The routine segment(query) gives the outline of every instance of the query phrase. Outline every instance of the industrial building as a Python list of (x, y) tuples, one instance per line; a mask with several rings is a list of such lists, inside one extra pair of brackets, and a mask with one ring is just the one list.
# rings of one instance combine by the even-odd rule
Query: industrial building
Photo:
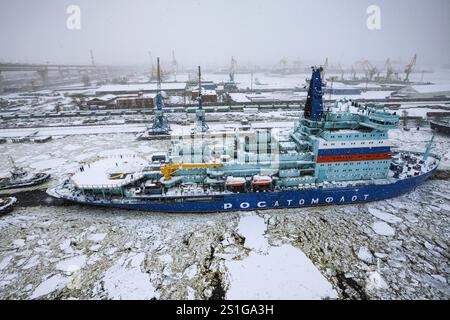
[[(117, 95), (122, 94), (127, 94), (150, 93), (157, 93), (158, 89), (156, 83), (144, 83), (140, 84), (136, 84), (116, 85), (105, 85), (100, 87), (96, 90), (96, 94), (98, 95), (113, 94)], [(161, 90), (169, 94), (178, 93), (184, 93), (186, 89), (186, 82), (167, 82), (165, 83), (161, 83)]]
[[(203, 87), (203, 82), (202, 85), (202, 98), (203, 102), (210, 103), (215, 103), (218, 101), (217, 92), (214, 90), (207, 89)], [(191, 98), (192, 100), (196, 100), (198, 98), (199, 92), (198, 88), (197, 88), (193, 90), (192, 89)]]

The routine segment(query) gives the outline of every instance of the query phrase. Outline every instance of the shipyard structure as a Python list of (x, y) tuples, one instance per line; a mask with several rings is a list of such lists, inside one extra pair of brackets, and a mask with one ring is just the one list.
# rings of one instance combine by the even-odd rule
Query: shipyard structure
[(259, 130), (237, 130), (233, 132), (217, 133), (215, 139), (207, 139), (202, 135), (193, 135), (187, 139), (173, 138), (168, 152), (153, 155), (150, 162), (135, 156), (118, 160), (106, 158), (90, 165), (89, 169), (73, 174), (59, 185), (48, 190), (49, 195), (67, 200), (96, 205), (164, 212), (205, 212), (295, 207), (334, 204), (344, 204), (379, 200), (397, 196), (410, 191), (427, 179), (438, 166), (439, 156), (431, 154), (432, 140), (424, 152), (394, 151), (388, 137), (388, 130), (397, 128), (399, 116), (386, 110), (384, 106), (356, 104), (345, 100), (339, 101), (333, 106), (324, 107), (322, 97), (322, 68), (313, 68), (303, 114), (290, 132), (275, 135), (270, 128)]

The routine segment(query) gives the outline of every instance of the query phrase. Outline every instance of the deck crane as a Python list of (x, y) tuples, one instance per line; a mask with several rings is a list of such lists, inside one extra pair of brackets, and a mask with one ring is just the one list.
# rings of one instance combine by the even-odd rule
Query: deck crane
[(198, 98), (197, 96), (198, 104), (198, 108), (196, 112), (196, 125), (194, 130), (197, 132), (206, 132), (209, 128), (208, 123), (207, 125), (205, 115), (205, 111), (202, 107), (202, 96), (201, 75), (201, 68), (202, 67), (198, 66), (198, 74), (199, 80), (198, 78), (199, 89)]
[(163, 175), (165, 181), (169, 181), (174, 173), (180, 170), (187, 169), (207, 168), (216, 167), (221, 167), (224, 165), (221, 163), (186, 163), (181, 162), (177, 163), (172, 163), (161, 166), (160, 171)]
[(156, 106), (155, 115), (152, 127), (150, 130), (150, 134), (157, 135), (167, 135), (171, 131), (170, 124), (167, 118), (164, 113), (163, 106), (164, 108), (164, 103), (161, 88), (161, 74), (159, 58), (158, 56), (157, 61), (157, 87), (156, 102)]
[(415, 54), (412, 59), (410, 63), (406, 66), (404, 71), (405, 73), (405, 77), (404, 82), (409, 82), (409, 76), (416, 64), (417, 56), (417, 54)]

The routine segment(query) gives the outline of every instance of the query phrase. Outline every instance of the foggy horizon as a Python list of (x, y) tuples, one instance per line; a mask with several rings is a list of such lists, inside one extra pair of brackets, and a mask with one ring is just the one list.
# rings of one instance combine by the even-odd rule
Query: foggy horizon
[[(344, 4), (331, 0), (313, 3), (309, 1), (234, 1), (159, 1), (128, 1), (120, 0), (76, 1), (72, 0), (22, 1), (0, 0), (0, 38), (2, 42), (1, 62), (16, 62), (62, 64), (91, 64), (90, 49), (94, 52), (95, 61), (99, 65), (150, 65), (149, 51), (155, 61), (158, 55), (164, 63), (170, 63), (173, 49), (180, 69), (201, 65), (206, 68), (229, 66), (231, 56), (235, 57), (239, 66), (258, 65), (277, 65), (283, 57), (292, 65), (293, 61), (301, 61), (303, 67), (313, 64), (320, 64), (328, 57), (332, 65), (341, 64), (347, 66), (361, 59), (367, 59), (380, 64), (388, 58), (395, 62), (406, 63), (417, 53), (419, 67), (437, 67), (450, 64), (449, 52), (450, 26), (450, 2), (446, 0), (419, 1), (415, 0), (381, 1), (351, 0)], [(368, 5), (377, 4), (381, 10), (381, 30), (369, 30), (366, 25)], [(81, 22), (79, 30), (69, 30), (66, 25), (69, 15), (66, 10), (69, 5), (79, 5)]]

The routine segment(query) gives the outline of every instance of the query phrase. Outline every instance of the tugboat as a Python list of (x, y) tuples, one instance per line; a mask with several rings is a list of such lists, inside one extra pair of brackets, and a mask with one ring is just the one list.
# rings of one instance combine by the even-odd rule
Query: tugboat
[(12, 170), (10, 172), (10, 177), (0, 178), (0, 190), (12, 189), (29, 187), (41, 184), (45, 182), (50, 178), (50, 174), (45, 172), (33, 173), (27, 172), (24, 168), (16, 166), (16, 165), (11, 157), (9, 157), (12, 166)]
[(7, 198), (0, 198), (0, 215), (2, 215), (8, 213), (12, 211), (17, 201), (18, 200), (14, 197), (9, 197)]
[(48, 194), (57, 198), (90, 205), (163, 212), (203, 213), (292, 208), (311, 206), (353, 204), (392, 198), (412, 191), (430, 177), (439, 165), (440, 157), (431, 153), (433, 139), (428, 143), (425, 151), (395, 150), (388, 136), (389, 130), (398, 128), (399, 116), (391, 112), (383, 105), (367, 105), (353, 104), (348, 100), (324, 107), (321, 76), (322, 68), (313, 67), (303, 114), (292, 127), (278, 135), (269, 128), (250, 130), (236, 130), (233, 135), (218, 134), (214, 140), (210, 139), (173, 136), (169, 150), (165, 155), (150, 156), (151, 161), (137, 156), (116, 158), (107, 158), (91, 163), (88, 168), (76, 172), (62, 180), (60, 184), (47, 190)]

